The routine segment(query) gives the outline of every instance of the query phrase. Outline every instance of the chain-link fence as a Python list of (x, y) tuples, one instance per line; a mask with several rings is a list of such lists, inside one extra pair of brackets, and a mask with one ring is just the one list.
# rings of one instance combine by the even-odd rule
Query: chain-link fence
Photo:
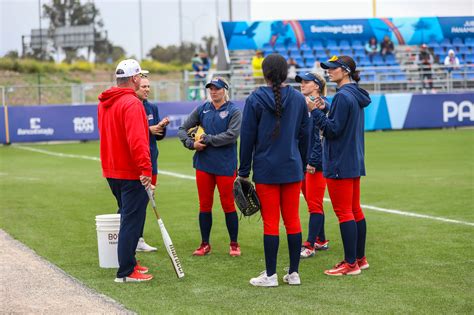
[[(474, 66), (462, 66), (454, 70), (443, 66), (432, 66), (428, 77), (417, 66), (407, 66), (405, 67), (387, 67), (361, 68), (361, 79), (360, 85), (372, 93), (391, 93), (448, 92), (474, 90)], [(185, 71), (183, 80), (150, 81), (151, 88), (150, 101), (158, 101), (204, 100), (206, 96), (205, 83), (213, 77), (222, 76), (230, 82), (230, 95), (232, 100), (242, 100), (261, 84), (254, 79), (251, 71), (239, 69), (231, 71), (214, 71), (206, 73), (204, 78), (198, 78), (195, 72)], [(1, 105), (17, 106), (15, 105), (78, 104), (98, 103), (98, 94), (114, 85), (110, 82), (99, 82), (101, 83), (21, 85), (0, 86)], [(328, 83), (328, 93), (333, 95), (336, 87), (334, 83)], [(290, 78), (287, 83), (298, 88), (299, 84)], [(299, 72), (311, 71), (313, 69), (298, 69)]]

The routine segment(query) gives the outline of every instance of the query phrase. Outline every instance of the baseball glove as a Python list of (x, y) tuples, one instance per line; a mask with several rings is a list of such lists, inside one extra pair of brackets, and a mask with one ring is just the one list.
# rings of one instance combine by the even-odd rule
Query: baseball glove
[(188, 136), (192, 138), (195, 141), (199, 140), (203, 134), (204, 136), (205, 134), (205, 132), (203, 128), (199, 125), (196, 126), (191, 128), (190, 127), (187, 131)]
[(259, 211), (260, 211), (261, 207), (260, 202), (256, 193), (254, 187), (251, 182), (240, 177), (237, 177), (234, 183), (233, 187), (233, 191), (235, 202), (243, 215), (246, 216), (250, 216), (254, 214)]

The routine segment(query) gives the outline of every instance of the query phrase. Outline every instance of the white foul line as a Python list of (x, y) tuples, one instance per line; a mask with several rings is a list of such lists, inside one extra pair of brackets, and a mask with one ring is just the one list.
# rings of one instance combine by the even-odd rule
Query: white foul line
[[(474, 223), (465, 221), (456, 220), (433, 216), (404, 211), (393, 209), (388, 209), (369, 205), (365, 205), (361, 204), (361, 208), (380, 212), (393, 214), (411, 217), (433, 220), (448, 223), (458, 224), (470, 226), (474, 226)], [(15, 148), (35, 152), (58, 157), (67, 158), (73, 158), (91, 160), (96, 161), (100, 161), (100, 159), (96, 157), (81, 155), (69, 154), (61, 153), (35, 148), (23, 146), (12, 146)], [(167, 175), (173, 177), (191, 180), (195, 180), (195, 176), (186, 175), (169, 171), (159, 170), (159, 174)], [(324, 202), (330, 202), (330, 199), (324, 198)]]

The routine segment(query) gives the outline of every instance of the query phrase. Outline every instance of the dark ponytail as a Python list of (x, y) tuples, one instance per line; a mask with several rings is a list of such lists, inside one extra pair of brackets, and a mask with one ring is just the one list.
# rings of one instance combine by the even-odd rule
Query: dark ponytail
[(338, 59), (344, 63), (349, 67), (351, 71), (349, 75), (350, 75), (351, 79), (357, 83), (360, 81), (360, 71), (358, 70), (356, 70), (356, 64), (354, 60), (349, 56), (339, 56), (339, 58)]
[(288, 72), (288, 68), (287, 63), (284, 57), (278, 54), (271, 54), (265, 58), (262, 64), (262, 68), (264, 76), (267, 82), (271, 83), (275, 101), (276, 107), (275, 113), (276, 117), (276, 122), (275, 127), (272, 134), (272, 137), (275, 138), (279, 135), (280, 129), (280, 120), (282, 116), (281, 84), (286, 80)]

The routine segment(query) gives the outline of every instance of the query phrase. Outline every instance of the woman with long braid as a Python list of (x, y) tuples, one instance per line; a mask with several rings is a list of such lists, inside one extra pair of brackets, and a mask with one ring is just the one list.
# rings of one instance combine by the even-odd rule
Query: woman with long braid
[(283, 277), (283, 281), (291, 285), (297, 285), (301, 283), (298, 271), (300, 256), (300, 248), (302, 239), (299, 212), (299, 196), (305, 168), (309, 136), (309, 119), (304, 96), (290, 86), (284, 85), (288, 73), (286, 61), (281, 55), (271, 54), (264, 59), (262, 69), (267, 86), (260, 87), (247, 98), (243, 114), (241, 133), (239, 177), (247, 179), (253, 168), (253, 180), (256, 184), (256, 191), (261, 203), (261, 210), (264, 228), (264, 249), (266, 270), (256, 277), (251, 279), (250, 283), (255, 286), (266, 287), (278, 286), (278, 279), (276, 271), (279, 242), (279, 230), (280, 212), (283, 218), (287, 236), (290, 262), (288, 273)]

